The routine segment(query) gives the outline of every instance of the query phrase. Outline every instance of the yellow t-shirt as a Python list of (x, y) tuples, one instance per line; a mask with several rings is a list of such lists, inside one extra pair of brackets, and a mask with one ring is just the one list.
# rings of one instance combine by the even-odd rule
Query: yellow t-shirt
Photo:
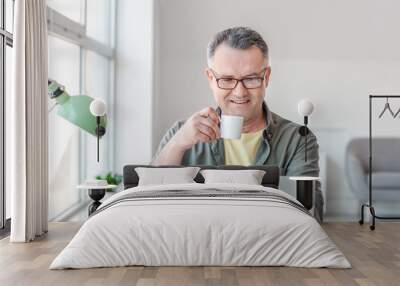
[(255, 162), (256, 153), (260, 145), (264, 129), (255, 132), (247, 133), (242, 133), (242, 134), (240, 139), (224, 139), (225, 159), (225, 165), (242, 165), (246, 166), (254, 164)]

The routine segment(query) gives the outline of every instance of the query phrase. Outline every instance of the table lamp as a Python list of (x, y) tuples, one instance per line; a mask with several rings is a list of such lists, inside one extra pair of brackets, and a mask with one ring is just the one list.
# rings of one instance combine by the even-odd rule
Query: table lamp
[(101, 136), (105, 134), (105, 127), (100, 125), (101, 121), (101, 116), (105, 116), (106, 110), (106, 106), (104, 102), (100, 99), (94, 99), (90, 104), (89, 108), (92, 115), (96, 116), (96, 126), (97, 146), (97, 162), (99, 162), (99, 140)]
[(48, 79), (48, 94), (50, 98), (55, 100), (56, 102), (52, 109), (48, 112), (51, 112), (54, 107), (57, 107), (57, 114), (76, 126), (97, 137), (97, 161), (99, 161), (99, 139), (105, 134), (107, 122), (106, 111), (106, 105), (102, 100), (93, 98), (86, 95), (79, 95), (71, 96), (66, 92), (64, 87), (54, 80)]
[[(321, 179), (319, 177), (295, 176), (288, 178), (296, 181), (296, 196), (297, 200), (301, 202), (307, 210), (311, 210), (313, 206), (313, 182)], [(305, 137), (305, 163), (307, 160), (307, 138), (310, 131), (307, 126), (308, 124), (308, 116), (313, 112), (314, 106), (309, 100), (303, 99), (298, 103), (298, 113), (304, 117), (304, 125), (300, 127), (299, 132), (301, 136)]]
[(308, 116), (313, 112), (314, 106), (309, 100), (303, 99), (298, 103), (298, 113), (302, 116), (304, 117), (304, 125), (299, 129), (299, 133), (303, 136), (305, 137), (305, 161), (307, 161), (307, 139), (309, 132), (309, 130), (307, 126), (308, 124)]

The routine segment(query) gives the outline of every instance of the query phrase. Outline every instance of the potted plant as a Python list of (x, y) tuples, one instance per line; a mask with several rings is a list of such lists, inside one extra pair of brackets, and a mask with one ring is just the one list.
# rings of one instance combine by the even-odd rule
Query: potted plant
[[(100, 175), (98, 175), (97, 174), (96, 179), (101, 180), (106, 180), (108, 184), (115, 185), (119, 186), (113, 190), (117, 190), (118, 190), (123, 178), (122, 175), (116, 174), (118, 173), (107, 172), (104, 176)], [(107, 191), (114, 191), (112, 190), (114, 189), (107, 189)]]

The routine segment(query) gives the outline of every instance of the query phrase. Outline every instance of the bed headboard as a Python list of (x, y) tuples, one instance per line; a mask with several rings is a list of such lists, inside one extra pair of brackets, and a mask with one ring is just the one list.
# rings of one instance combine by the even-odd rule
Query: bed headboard
[[(254, 169), (267, 171), (262, 180), (262, 186), (270, 187), (278, 189), (279, 185), (280, 171), (279, 167), (275, 166), (262, 165), (258, 166), (250, 166), (228, 165), (213, 166), (207, 165), (196, 165), (202, 169), (216, 169), (235, 170), (239, 170)], [(182, 167), (186, 166), (178, 165), (152, 166), (150, 165), (126, 165), (123, 169), (123, 177), (124, 189), (135, 187), (138, 185), (139, 177), (134, 169), (137, 167), (161, 168)], [(194, 180), (198, 183), (204, 183), (204, 179), (199, 171)]]

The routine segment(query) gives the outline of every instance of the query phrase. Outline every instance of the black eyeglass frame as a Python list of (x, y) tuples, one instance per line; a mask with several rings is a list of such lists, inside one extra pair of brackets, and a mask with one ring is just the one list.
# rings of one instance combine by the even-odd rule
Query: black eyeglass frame
[[(266, 72), (268, 67), (264, 67), (260, 73), (264, 71), (263, 76), (257, 77), (247, 77), (240, 79), (235, 78), (231, 77), (220, 77), (218, 78), (214, 70), (210, 68), (210, 70), (212, 73), (217, 83), (217, 85), (220, 89), (227, 90), (231, 90), (235, 89), (239, 81), (241, 82), (243, 86), (247, 89), (256, 89), (261, 87), (263, 82), (265, 78)], [(229, 80), (234, 80), (236, 81), (234, 86), (231, 88), (221, 87), (219, 83), (220, 80), (224, 80), (222, 79)], [(247, 80), (253, 80), (256, 79), (261, 80), (259, 86), (255, 87), (247, 87), (244, 81)]]

